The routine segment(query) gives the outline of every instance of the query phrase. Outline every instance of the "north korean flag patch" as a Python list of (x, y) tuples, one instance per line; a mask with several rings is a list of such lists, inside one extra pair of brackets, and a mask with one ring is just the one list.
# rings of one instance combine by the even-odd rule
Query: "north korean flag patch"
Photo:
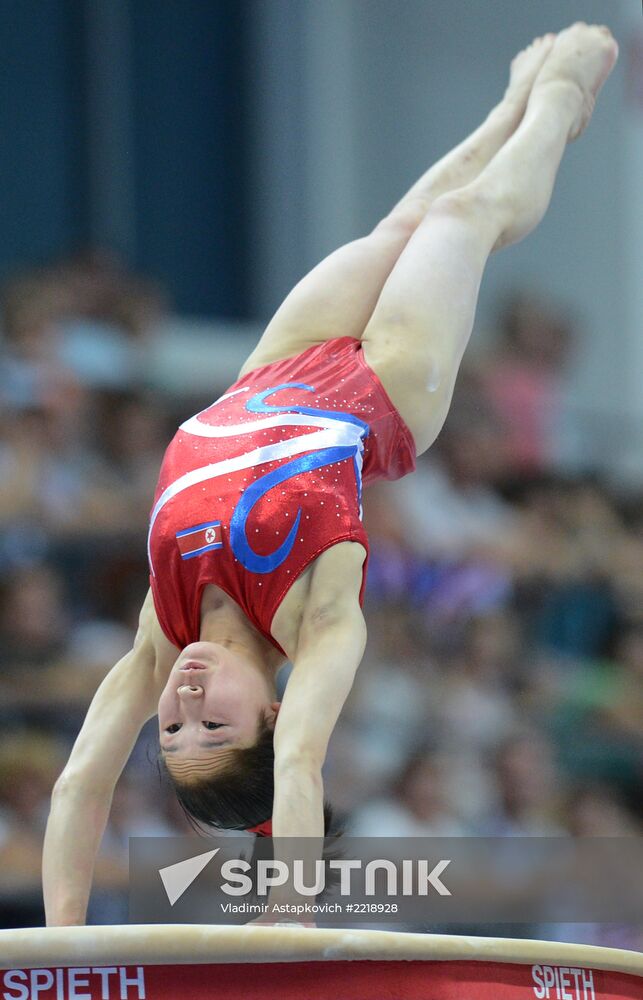
[(175, 534), (182, 559), (187, 559), (223, 547), (221, 522), (215, 521), (186, 528)]

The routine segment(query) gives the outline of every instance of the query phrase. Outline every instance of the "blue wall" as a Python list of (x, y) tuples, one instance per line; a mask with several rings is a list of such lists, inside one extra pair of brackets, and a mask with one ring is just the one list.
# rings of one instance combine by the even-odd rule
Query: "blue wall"
[(41, 261), (70, 248), (83, 237), (84, 203), (82, 157), (83, 108), (82, 104), (79, 5), (58, 0), (4, 0), (0, 5), (1, 28), (0, 91), (0, 240), (0, 274), (4, 277), (18, 266)]
[(138, 223), (137, 261), (176, 290), (179, 305), (187, 311), (225, 315), (242, 315), (245, 296), (244, 233), (244, 107), (246, 99), (244, 80), (244, 30), (242, 1), (176, 3), (171, 0), (139, 0), (132, 5), (134, 64), (136, 196)]
[[(130, 87), (127, 130), (134, 138), (130, 163), (134, 211), (130, 264), (164, 281), (180, 312), (246, 316), (245, 123), (246, 26), (243, 0), (122, 0), (127, 14)], [(87, 0), (0, 0), (2, 52), (0, 118), (0, 181), (3, 201), (0, 222), (0, 279), (22, 266), (37, 263), (87, 244), (90, 236), (90, 169), (87, 92), (91, 71), (86, 40)]]

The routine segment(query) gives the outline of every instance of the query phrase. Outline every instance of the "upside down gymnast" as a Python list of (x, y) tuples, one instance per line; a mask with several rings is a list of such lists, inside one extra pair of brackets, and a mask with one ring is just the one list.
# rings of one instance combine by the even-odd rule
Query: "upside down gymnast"
[[(303, 279), (281, 305), (234, 384), (218, 401), (180, 426), (165, 455), (149, 523), (150, 586), (133, 646), (101, 683), (65, 768), (54, 789), (44, 845), (43, 880), (48, 924), (84, 924), (96, 855), (109, 812), (114, 787), (144, 723), (158, 712), (161, 756), (184, 808), (195, 820), (218, 827), (284, 836), (323, 837), (325, 819), (321, 771), (329, 740), (363, 654), (366, 632), (361, 607), (369, 545), (361, 520), (362, 483), (405, 476), (437, 436), (447, 414), (459, 365), (471, 331), (482, 272), (491, 252), (526, 237), (545, 214), (566, 143), (577, 137), (589, 121), (596, 96), (617, 60), (618, 48), (607, 28), (577, 23), (559, 34), (540, 37), (513, 60), (506, 95), (477, 130), (424, 175), (370, 234), (335, 251)], [(288, 659), (294, 665), (281, 705), (276, 698), (275, 674)]]

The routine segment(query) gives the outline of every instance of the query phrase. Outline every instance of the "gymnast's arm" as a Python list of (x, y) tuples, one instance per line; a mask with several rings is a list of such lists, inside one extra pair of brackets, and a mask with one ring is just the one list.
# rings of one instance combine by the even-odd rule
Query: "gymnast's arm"
[(114, 788), (143, 725), (155, 714), (165, 679), (162, 675), (166, 660), (172, 663), (178, 652), (160, 632), (149, 593), (139, 618), (139, 626), (133, 647), (106, 676), (95, 694), (66, 766), (54, 787), (43, 849), (43, 888), (48, 926), (84, 924), (96, 856), (108, 817)]
[(272, 823), (273, 837), (324, 837), (322, 769), (330, 737), (353, 683), (366, 644), (366, 628), (357, 594), (350, 593), (320, 606), (304, 617), (290, 676), (276, 723), (274, 740), (275, 762), (275, 786)]

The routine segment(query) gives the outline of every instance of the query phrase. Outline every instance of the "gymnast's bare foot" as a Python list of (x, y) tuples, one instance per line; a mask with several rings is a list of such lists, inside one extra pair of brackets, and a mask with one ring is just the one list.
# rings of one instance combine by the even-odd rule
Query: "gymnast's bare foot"
[(552, 49), (556, 35), (551, 33), (541, 37), (538, 37), (528, 46), (517, 54), (511, 62), (509, 83), (505, 96), (505, 101), (517, 107), (521, 114), (525, 110), (532, 86), (540, 70)]
[(578, 22), (559, 33), (545, 62), (537, 77), (534, 86), (553, 82), (572, 84), (580, 93), (582, 100), (578, 113), (571, 127), (568, 141), (573, 141), (582, 133), (591, 118), (597, 94), (609, 76), (618, 58), (618, 45), (606, 26), (587, 25), (583, 22)]

